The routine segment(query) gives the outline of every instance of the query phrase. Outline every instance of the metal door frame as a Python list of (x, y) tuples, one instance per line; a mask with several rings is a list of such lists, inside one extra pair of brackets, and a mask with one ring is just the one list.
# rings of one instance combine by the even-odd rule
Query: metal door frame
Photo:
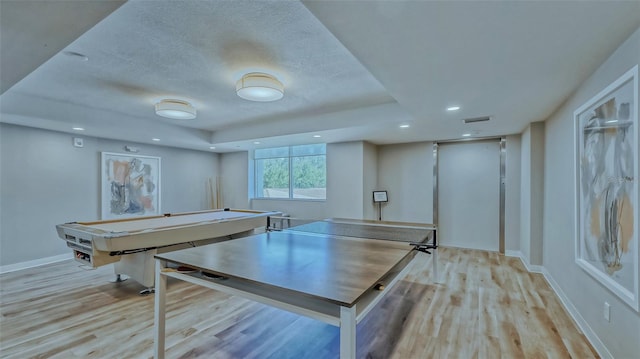
[(498, 140), (500, 147), (500, 171), (499, 192), (500, 196), (499, 201), (499, 253), (504, 254), (505, 252), (505, 209), (506, 161), (506, 136), (500, 137), (491, 137), (468, 139), (456, 140), (434, 141), (433, 144), (433, 224), (439, 226), (438, 201), (438, 149), (440, 144), (466, 142), (474, 142), (492, 140)]

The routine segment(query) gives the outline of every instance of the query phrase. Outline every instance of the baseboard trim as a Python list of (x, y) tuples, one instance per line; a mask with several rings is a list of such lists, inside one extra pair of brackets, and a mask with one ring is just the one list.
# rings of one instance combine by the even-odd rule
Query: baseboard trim
[(510, 250), (505, 250), (505, 256), (514, 257), (515, 257), (519, 258), (527, 270), (528, 271), (534, 273), (543, 273), (544, 269), (544, 267), (539, 265), (531, 265), (528, 261), (524, 256), (522, 252), (518, 251)]
[(601, 358), (609, 359), (613, 359), (612, 355), (604, 344), (582, 316), (549, 272), (544, 266), (530, 265), (523, 255), (520, 251), (515, 251), (505, 250), (505, 256), (515, 257), (519, 258), (527, 270), (534, 273), (541, 273), (560, 300), (563, 306), (573, 320), (577, 327), (582, 332)]
[(505, 250), (505, 256), (514, 257), (516, 257), (521, 258), (522, 254), (520, 251), (509, 250)]
[(0, 265), (0, 274), (12, 272), (24, 269), (36, 267), (41, 266), (47, 264), (58, 262), (74, 258), (72, 252), (64, 254), (28, 261), (7, 265)]
[(612, 359), (614, 358), (607, 348), (580, 313), (570, 300), (564, 293), (559, 285), (551, 275), (546, 268), (543, 267), (543, 274), (546, 280), (559, 298), (560, 298), (561, 302), (576, 324), (581, 331), (593, 346), (594, 348), (601, 358), (608, 358)]

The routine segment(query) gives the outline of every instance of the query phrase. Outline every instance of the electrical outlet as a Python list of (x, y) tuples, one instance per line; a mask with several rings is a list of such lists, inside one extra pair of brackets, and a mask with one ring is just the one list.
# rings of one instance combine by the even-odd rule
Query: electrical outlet
[(610, 305), (608, 302), (604, 302), (604, 310), (603, 315), (604, 313), (604, 319), (608, 322), (610, 322)]

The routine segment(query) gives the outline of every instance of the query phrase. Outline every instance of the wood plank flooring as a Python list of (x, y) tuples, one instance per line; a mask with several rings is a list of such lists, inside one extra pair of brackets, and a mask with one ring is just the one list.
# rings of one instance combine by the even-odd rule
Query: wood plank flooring
[[(496, 253), (452, 248), (440, 248), (441, 283), (435, 283), (431, 275), (431, 256), (419, 253), (410, 272), (357, 327), (358, 358), (597, 358), (597, 354), (569, 317), (542, 275), (528, 273), (518, 259), (500, 256)], [(137, 292), (143, 288), (133, 281), (116, 284), (108, 282), (114, 277), (111, 266), (86, 271), (72, 260), (0, 275), (0, 358), (150, 358), (153, 354), (153, 296), (141, 297)], [(339, 353), (339, 330), (335, 327), (246, 300), (179, 281), (169, 280), (169, 293), (167, 297), (167, 358), (337, 358)]]

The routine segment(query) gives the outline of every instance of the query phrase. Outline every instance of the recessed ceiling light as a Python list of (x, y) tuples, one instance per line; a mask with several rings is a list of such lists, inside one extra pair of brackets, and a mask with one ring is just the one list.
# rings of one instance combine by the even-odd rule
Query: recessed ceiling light
[(217, 148), (214, 146), (210, 146), (209, 149), (213, 149), (212, 150)]
[(153, 141), (157, 142), (161, 140), (158, 138), (152, 138), (152, 142)]
[(196, 119), (196, 110), (189, 102), (180, 100), (170, 99), (164, 99), (155, 104), (155, 111), (157, 115), (163, 117), (173, 119)]
[(411, 126), (408, 124), (403, 124), (398, 127), (402, 128), (408, 128)]
[(616, 123), (619, 121), (616, 119), (614, 120), (608, 120), (604, 122), (606, 123)]
[(464, 133), (466, 134), (462, 134), (462, 137), (469, 137), (472, 135), (469, 133)]
[(448, 107), (447, 110), (448, 111), (456, 111), (460, 109), (460, 107), (458, 106), (450, 106), (452, 107)]
[(253, 72), (244, 75), (236, 84), (236, 91), (238, 96), (246, 100), (262, 102), (268, 102), (282, 99), (284, 95), (284, 87), (282, 83), (273, 76), (265, 73)]
[(313, 135), (314, 138), (320, 138), (323, 136), (319, 135)]
[(256, 142), (252, 142), (257, 145), (261, 143), (258, 141), (254, 141)]
[(76, 131), (84, 131), (84, 128), (80, 127), (73, 127), (72, 129)]

